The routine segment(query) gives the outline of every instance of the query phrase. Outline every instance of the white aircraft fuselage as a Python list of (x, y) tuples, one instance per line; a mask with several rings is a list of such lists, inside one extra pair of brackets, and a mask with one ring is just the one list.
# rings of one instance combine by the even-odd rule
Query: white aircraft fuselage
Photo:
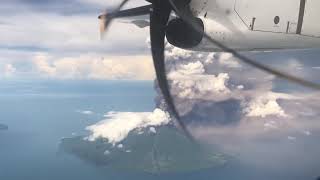
[[(262, 51), (288, 49), (297, 49), (320, 48), (320, 0), (192, 0), (191, 7), (194, 15), (202, 19), (204, 24), (205, 32), (220, 42), (233, 49), (240, 51)], [(198, 51), (219, 51), (221, 50), (204, 38), (201, 43), (192, 49)]]

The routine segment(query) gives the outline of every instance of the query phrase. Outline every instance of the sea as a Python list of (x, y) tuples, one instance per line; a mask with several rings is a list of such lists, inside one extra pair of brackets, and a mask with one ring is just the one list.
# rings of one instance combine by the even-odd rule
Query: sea
[[(257, 165), (245, 164), (238, 160), (234, 160), (222, 167), (191, 172), (163, 174), (154, 174), (139, 172), (132, 172), (118, 171), (104, 168), (80, 159), (73, 155), (62, 152), (59, 147), (62, 138), (88, 134), (85, 128), (102, 120), (105, 113), (110, 111), (129, 112), (150, 112), (154, 110), (155, 106), (154, 100), (156, 96), (153, 81), (87, 81), (39, 80), (35, 81), (23, 80), (15, 81), (0, 81), (0, 123), (8, 126), (8, 130), (0, 131), (0, 180), (130, 180), (147, 180), (151, 179), (172, 180), (266, 180), (274, 179), (279, 180), (315, 180), (320, 173), (318, 160), (314, 162), (314, 169), (302, 169), (298, 170), (291, 168), (292, 164), (277, 166), (276, 162), (274, 168), (265, 170)], [(307, 153), (312, 146), (310, 142), (305, 144)], [(314, 145), (319, 143), (318, 138), (314, 138)], [(301, 157), (297, 156), (297, 163)], [(319, 145), (314, 149), (319, 150)]]

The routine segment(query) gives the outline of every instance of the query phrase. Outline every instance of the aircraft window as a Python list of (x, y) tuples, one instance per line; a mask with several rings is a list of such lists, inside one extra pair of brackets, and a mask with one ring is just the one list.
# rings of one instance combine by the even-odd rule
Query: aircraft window
[(279, 24), (280, 20), (280, 17), (279, 16), (275, 16), (274, 21), (275, 24)]

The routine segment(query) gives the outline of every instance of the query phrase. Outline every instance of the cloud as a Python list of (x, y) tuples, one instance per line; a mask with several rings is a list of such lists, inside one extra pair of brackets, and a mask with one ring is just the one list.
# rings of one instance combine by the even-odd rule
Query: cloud
[(90, 115), (94, 114), (94, 112), (89, 110), (86, 110), (82, 111), (76, 111), (78, 112), (85, 115)]
[[(78, 1), (90, 4), (97, 5), (101, 7), (101, 6), (104, 7), (108, 6), (109, 7), (114, 7), (120, 4), (122, 2), (119, 0), (80, 0)], [(132, 0), (125, 6), (128, 7), (137, 6), (141, 6), (149, 3), (147, 3), (147, 2), (139, 0)]]
[(178, 60), (184, 58), (186, 59), (191, 57), (193, 53), (192, 52), (192, 51), (185, 50), (180, 48), (175, 47), (172, 45), (168, 43), (166, 43), (166, 48), (171, 50), (166, 51), (165, 53), (167, 60)]
[(48, 61), (48, 57), (45, 55), (36, 55), (34, 58), (33, 65), (34, 63), (34, 65), (40, 73), (43, 73), (44, 75), (53, 76), (56, 74), (56, 69), (55, 67), (50, 65)]
[[(270, 169), (275, 174), (274, 168), (283, 173), (293, 172), (305, 173), (305, 169), (311, 169), (317, 166), (313, 162), (319, 162), (318, 154), (320, 146), (316, 145), (320, 128), (320, 122), (318, 121), (320, 104), (319, 94), (309, 91), (299, 92), (299, 89), (292, 89), (283, 81), (277, 82), (275, 77), (238, 62), (230, 54), (218, 53), (201, 53), (183, 50), (167, 45), (167, 57), (166, 66), (168, 74), (170, 88), (176, 105), (184, 122), (189, 128), (194, 137), (199, 141), (214, 146), (214, 150), (219, 150), (235, 158), (241, 165), (250, 166), (249, 170), (256, 169), (266, 172)], [(142, 126), (145, 130), (146, 125), (139, 125), (149, 113), (144, 114), (129, 112), (125, 113), (114, 113), (114, 117), (87, 128), (91, 133), (89, 140), (100, 138), (108, 139), (111, 143), (116, 144), (125, 139), (129, 133)], [(295, 62), (290, 58), (283, 58), (280, 66), (291, 71), (306, 67)], [(165, 104), (159, 89), (156, 84), (157, 95), (156, 104), (164, 114), (166, 108)], [(148, 127), (150, 133), (157, 132), (153, 124)], [(162, 116), (158, 121), (166, 120), (168, 116)], [(307, 145), (313, 148), (307, 148), (309, 154), (305, 155)], [(293, 165), (288, 168), (288, 162)], [(270, 65), (276, 62), (270, 61)], [(137, 135), (142, 132), (137, 131)]]
[[(287, 87), (279, 89), (275, 77), (245, 65), (240, 62), (228, 53), (205, 53), (188, 51), (167, 45), (167, 69), (169, 76), (171, 91), (176, 103), (177, 108), (187, 124), (192, 128), (203, 130), (202, 135), (207, 131), (209, 138), (211, 132), (218, 132), (228, 134), (232, 130), (232, 134), (239, 133), (245, 136), (266, 135), (271, 132), (288, 133), (292, 131), (303, 133), (315, 127), (305, 122), (299, 122), (300, 119), (307, 119), (306, 115), (312, 114), (312, 117), (316, 117), (314, 111), (316, 107), (306, 107), (311, 106), (307, 99), (316, 97), (315, 94), (309, 96), (293, 91)], [(282, 65), (291, 71), (298, 68), (307, 72), (303, 65), (297, 60), (293, 58), (288, 58), (281, 61)], [(163, 107), (163, 100), (159, 93), (158, 103), (159, 107)], [(195, 130), (196, 134), (201, 130)]]
[(4, 66), (3, 75), (4, 73), (4, 77), (10, 77), (14, 76), (15, 72), (16, 74), (17, 69), (11, 64), (7, 64)]
[(224, 66), (232, 68), (239, 68), (240, 66), (240, 65), (236, 59), (234, 59), (232, 54), (228, 53), (222, 53), (218, 59), (219, 63)]
[[(177, 65), (179, 66), (170, 72), (168, 76), (172, 83), (172, 87), (174, 87), (174, 91), (180, 99), (181, 98), (195, 99), (198, 97), (202, 97), (209, 94), (227, 94), (231, 91), (225, 86), (228, 82), (229, 78), (228, 74), (224, 73), (221, 73), (216, 76), (214, 75), (205, 75), (205, 71), (204, 64), (199, 61)], [(191, 54), (183, 56), (189, 58)], [(175, 55), (171, 57), (176, 58)], [(175, 53), (170, 52), (173, 54)]]
[[(250, 170), (265, 172), (270, 171), (272, 175), (281, 172), (287, 175), (294, 171), (297, 175), (306, 174), (306, 170), (318, 167), (319, 158), (316, 158), (320, 148), (317, 142), (320, 130), (319, 111), (320, 105), (319, 93), (290, 86), (287, 82), (279, 80), (272, 76), (240, 63), (234, 64), (225, 62), (234, 62), (234, 57), (217, 53), (189, 53), (179, 58), (173, 55), (168, 60), (167, 66), (170, 76), (180, 74), (183, 82), (189, 82), (188, 86), (180, 88), (182, 82), (178, 83), (171, 79), (170, 84), (175, 103), (189, 128), (196, 140), (209, 144), (227, 154), (232, 156), (243, 166), (249, 167), (249, 174), (253, 174)], [(303, 63), (291, 57), (283, 57), (279, 59), (269, 56), (248, 54), (252, 57), (264, 57), (263, 63), (275, 66), (279, 69), (284, 69), (299, 76), (309, 77), (310, 69)], [(206, 93), (206, 89), (199, 88), (204, 83), (209, 87), (213, 88), (217, 83), (224, 86), (228, 93), (213, 91)], [(228, 78), (224, 80), (217, 78), (207, 82), (212, 76), (216, 77), (223, 73)], [(158, 104), (163, 105), (163, 101), (159, 93)], [(188, 90), (185, 96), (180, 95), (184, 90)], [(314, 72), (313, 77), (319, 77), (319, 73)], [(185, 72), (197, 72), (190, 75)], [(179, 51), (180, 55), (185, 53)]]
[[(149, 35), (147, 28), (141, 29), (129, 24), (118, 21), (114, 21), (104, 42), (99, 40), (99, 23), (96, 17), (106, 8), (114, 7), (120, 2), (117, 0), (72, 0), (68, 1), (64, 0), (59, 1), (13, 0), (3, 0), (0, 9), (0, 13), (3, 14), (0, 18), (0, 34), (5, 34), (5, 36), (0, 36), (0, 48), (1, 60), (0, 65), (5, 60), (7, 64), (12, 64), (17, 70), (15, 78), (23, 78), (36, 75), (29, 69), (33, 67), (29, 61), (33, 61), (34, 54), (39, 53), (44, 53), (58, 60), (65, 58), (78, 56), (85, 56), (89, 53), (96, 54), (104, 58), (107, 54), (113, 56), (128, 56), (132, 55), (145, 56), (150, 54), (149, 50), (145, 44), (145, 40)], [(192, 51), (185, 51), (171, 46), (173, 49), (167, 52), (168, 59), (175, 60), (180, 59), (193, 59), (207, 57), (201, 61), (207, 73), (212, 73), (216, 76), (220, 73), (212, 72), (218, 69), (210, 66), (218, 62), (221, 70), (235, 69), (231, 73), (235, 73), (241, 64), (229, 54), (210, 53), (209, 55), (200, 53), (192, 53)], [(279, 63), (283, 61), (275, 57), (273, 54), (268, 54), (266, 62)], [(146, 1), (130, 1), (128, 7), (132, 7), (146, 4)], [(316, 67), (319, 65), (316, 60), (318, 51), (314, 51), (310, 63)], [(44, 73), (54, 74), (53, 70), (49, 68), (44, 71)], [(283, 57), (287, 56), (291, 53), (286, 52), (280, 56)], [(281, 64), (280, 68), (286, 68), (287, 66)], [(18, 13), (14, 13), (11, 9), (15, 9)], [(311, 76), (307, 78), (314, 78), (317, 76)], [(247, 71), (241, 72), (245, 75)], [(233, 76), (234, 81), (238, 80)], [(261, 76), (266, 74), (260, 73)]]
[[(180, 114), (184, 117), (185, 123), (189, 125), (197, 137), (202, 137), (206, 135), (212, 137), (213, 134), (218, 137), (222, 137), (231, 132), (236, 137), (261, 137), (267, 135), (271, 137), (275, 134), (290, 133), (291, 131), (306, 135), (308, 135), (304, 132), (311, 132), (316, 126), (296, 120), (315, 116), (314, 107), (301, 106), (307, 103), (309, 98), (303, 94), (286, 89), (279, 89), (275, 77), (245, 65), (239, 62), (231, 55), (227, 53), (202, 53), (189, 51), (180, 49), (167, 44), (166, 59), (166, 64), (171, 90), (173, 96)], [(291, 58), (282, 60), (282, 64), (286, 67), (296, 68), (298, 63)], [(160, 91), (156, 86), (158, 94), (156, 103), (157, 107), (166, 110), (165, 105)], [(103, 129), (107, 130), (111, 126), (98, 126), (102, 129), (92, 131), (93, 134)], [(126, 131), (120, 140), (126, 137), (127, 133), (133, 130), (135, 126)], [(103, 133), (97, 133), (94, 139)], [(122, 116), (123, 120), (128, 117)], [(310, 95), (312, 98), (316, 95)], [(114, 138), (106, 137), (110, 139)]]
[[(15, 78), (37, 78), (34, 76), (47, 76), (52, 77), (58, 74), (62, 74), (74, 79), (82, 79), (83, 72), (78, 72), (79, 68), (86, 69), (79, 64), (91, 64), (82, 60), (78, 63), (76, 59), (80, 59), (87, 58), (89, 62), (88, 52), (96, 56), (91, 58), (103, 57), (107, 54), (113, 56), (122, 56), (121, 61), (124, 59), (138, 59), (142, 61), (140, 71), (150, 73), (150, 67), (148, 62), (140, 59), (138, 57), (132, 58), (127, 55), (142, 56), (146, 56), (150, 53), (144, 41), (148, 30), (137, 28), (132, 25), (114, 21), (105, 41), (100, 41), (99, 34), (99, 23), (97, 16), (102, 12), (104, 8), (113, 6), (120, 1), (105, 2), (101, 1), (73, 0), (69, 1), (39, 1), (29, 0), (25, 1), (19, 0), (4, 0), (1, 5), (0, 12), (4, 16), (0, 16), (0, 33), (6, 35), (0, 37), (0, 51), (1, 57), (0, 68), (5, 64), (10, 64), (16, 69)], [(95, 60), (97, 72), (90, 75), (95, 79), (105, 79), (109, 74), (97, 66), (108, 66), (96, 60)], [(132, 69), (132, 66), (121, 69), (121, 66), (126, 66), (126, 63), (115, 63), (116, 67), (115, 71), (121, 71), (118, 79), (123, 76), (136, 78), (134, 74), (128, 75), (123, 74), (124, 70)], [(139, 73), (137, 79), (145, 79), (145, 75)], [(66, 74), (74, 64), (76, 70)], [(132, 2), (130, 6), (134, 6), (142, 3)], [(17, 13), (13, 13), (10, 9), (14, 9)], [(77, 72), (80, 76), (75, 78)], [(134, 64), (126, 61), (129, 65)], [(126, 33), (130, 31), (130, 36)], [(67, 66), (64, 71), (63, 66)], [(37, 69), (37, 73), (32, 71)], [(145, 70), (141, 71), (144, 66)], [(37, 24), (36, 28), (33, 24)]]
[(228, 74), (224, 73), (222, 73), (216, 76), (214, 75), (209, 76), (199, 75), (193, 75), (192, 77), (187, 75), (180, 74), (181, 76), (175, 75), (177, 76), (170, 76), (171, 81), (172, 79), (172, 84), (175, 88), (175, 90), (174, 90), (179, 98), (195, 99), (202, 98), (206, 95), (212, 96), (215, 95), (225, 95), (230, 93), (230, 91), (226, 85), (228, 82), (229, 78)]
[[(113, 22), (112, 27), (104, 41), (100, 41), (99, 34), (99, 23), (97, 16), (102, 12), (104, 8), (113, 6), (120, 1), (114, 1), (110, 2), (81, 0), (61, 1), (42, 1), (26, 0), (28, 1), (15, 0), (11, 1), (5, 0), (2, 4), (0, 8), (2, 16), (0, 16), (0, 33), (6, 35), (0, 37), (0, 68), (5, 64), (10, 64), (17, 69), (14, 78), (23, 78), (54, 77), (58, 74), (62, 74), (71, 79), (75, 79), (88, 78), (81, 73), (78, 68), (87, 69), (79, 64), (89, 64), (92, 69), (96, 69), (98, 73), (92, 73), (89, 78), (98, 79), (106, 79), (106, 76), (115, 76), (113, 71), (108, 74), (109, 68), (104, 71), (99, 66), (103, 67), (108, 66), (100, 61), (94, 60), (95, 68), (88, 62), (84, 62), (84, 58), (90, 59), (98, 59), (107, 55), (112, 56), (115, 67), (111, 70), (120, 71), (118, 76), (113, 78), (138, 79), (151, 79), (150, 73), (153, 68), (150, 63), (137, 57), (137, 56), (145, 58), (150, 55), (145, 40), (148, 36), (147, 29), (138, 28), (133, 25), (116, 21)], [(131, 70), (132, 68), (140, 70), (136, 78), (135, 71), (130, 71), (131, 74), (124, 74), (122, 71)], [(117, 56), (121, 56), (121, 60), (127, 63), (116, 63)], [(128, 6), (135, 6), (141, 4), (141, 2), (133, 2)], [(15, 9), (18, 13), (11, 13), (8, 9)], [(130, 63), (130, 59), (139, 60), (135, 63)], [(69, 66), (76, 66), (74, 72)], [(140, 63), (140, 69), (137, 65), (132, 65)], [(79, 58), (81, 62), (76, 62)], [(62, 66), (66, 66), (65, 71)], [(80, 77), (75, 77), (78, 73)], [(33, 24), (37, 24), (36, 28)], [(131, 32), (129, 36), (127, 32)], [(93, 53), (94, 57), (90, 57)], [(128, 64), (129, 67), (124, 67)], [(71, 70), (69, 74), (66, 73)]]
[(13, 50), (4, 51), (0, 51), (3, 56), (0, 59), (0, 76), (22, 79), (56, 79), (81, 80), (93, 79), (100, 80), (154, 80), (154, 69), (151, 56), (145, 55), (113, 55), (107, 56), (103, 54), (95, 53), (89, 53), (74, 55), (70, 55), (56, 56), (55, 54), (42, 52), (35, 52), (37, 53), (22, 51), (24, 52), (11, 51)]
[(46, 54), (39, 54), (34, 57), (33, 62), (34, 67), (36, 72), (38, 72), (40, 76), (57, 79), (87, 79), (110, 80), (120, 79), (135, 80), (150, 80), (154, 78), (154, 73), (153, 68), (152, 61), (150, 57), (144, 56), (133, 56), (129, 57), (125, 56), (102, 58), (97, 55), (85, 55), (78, 57), (65, 57), (60, 59), (56, 59)]
[(259, 117), (264, 118), (267, 116), (272, 116), (270, 115), (281, 117), (288, 117), (288, 116), (284, 111), (280, 105), (279, 106), (278, 100), (282, 98), (283, 99), (294, 99), (294, 97), (290, 97), (289, 95), (276, 93), (271, 92), (267, 92), (269, 93), (259, 95), (259, 97), (257, 97), (249, 102), (245, 107), (243, 111), (244, 111), (247, 117)]
[(119, 144), (116, 146), (120, 149), (124, 148), (124, 145), (123, 144)]
[[(44, 0), (40, 1), (36, 0), (2, 0), (2, 5), (0, 8), (0, 13), (8, 15), (9, 14), (15, 14), (9, 10), (14, 8), (17, 12), (21, 12), (25, 13), (30, 11), (40, 13), (53, 13), (62, 15), (69, 16), (77, 14), (89, 14), (101, 12), (104, 8), (112, 8), (116, 5), (120, 3), (118, 0)], [(135, 3), (140, 2), (136, 1)]]
[[(186, 75), (190, 76), (191, 75), (200, 75), (204, 73), (205, 72), (204, 65), (199, 61), (195, 61), (197, 62), (191, 62), (187, 64), (184, 64), (180, 65), (179, 69), (175, 72), (171, 72), (171, 76), (174, 76), (175, 76), (175, 74), (172, 73), (176, 73), (176, 75), (176, 76), (182, 75), (180, 76)], [(171, 77), (173, 78), (175, 77)]]
[(128, 134), (134, 130), (140, 130), (149, 127), (155, 127), (159, 126), (166, 125), (171, 122), (169, 115), (165, 112), (159, 109), (155, 109), (154, 112), (143, 112), (139, 113), (131, 112), (110, 112), (105, 116), (107, 119), (96, 124), (85, 128), (92, 134), (88, 138), (88, 140), (93, 141), (99, 138), (103, 138), (108, 140), (110, 144), (111, 143), (115, 145), (125, 139), (128, 135)]
[(152, 127), (149, 128), (149, 132), (150, 132), (154, 134), (156, 134), (157, 133), (156, 128)]
[[(143, 40), (146, 38), (145, 29), (141, 29), (129, 24), (119, 23), (119, 21), (114, 22), (104, 42), (99, 40), (99, 22), (96, 16), (90, 15), (83, 15), (65, 16), (45, 13), (43, 14), (28, 13), (24, 14), (13, 15), (9, 17), (11, 25), (0, 29), (0, 32), (7, 35), (0, 37), (1, 42), (0, 47), (15, 49), (22, 47), (28, 48), (33, 51), (37, 51), (37, 49), (54, 53), (57, 52), (66, 54), (75, 53), (83, 53), (88, 51), (101, 53), (105, 52), (114, 53), (118, 48), (132, 54), (138, 51), (143, 53), (148, 52)], [(35, 27), (29, 23), (31, 21), (39, 26)], [(130, 36), (126, 36), (128, 31), (132, 32)], [(28, 22), (24, 20), (28, 18)], [(142, 43), (136, 43), (140, 41)]]

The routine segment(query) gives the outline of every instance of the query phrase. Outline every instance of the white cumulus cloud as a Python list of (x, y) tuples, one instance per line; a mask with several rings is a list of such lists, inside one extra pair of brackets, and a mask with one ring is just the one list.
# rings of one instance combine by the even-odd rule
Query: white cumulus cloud
[(154, 78), (154, 72), (151, 58), (147, 56), (119, 56), (103, 58), (96, 55), (82, 55), (78, 57), (74, 57), (54, 58), (49, 55), (45, 54), (39, 54), (34, 57), (33, 64), (35, 68), (35, 71), (39, 73), (43, 77), (53, 78), (58, 79), (88, 79), (111, 80), (117, 79), (138, 80), (150, 80)]
[(230, 93), (230, 91), (226, 85), (227, 85), (229, 79), (229, 75), (225, 73), (222, 73), (216, 76), (214, 75), (194, 75), (190, 76), (186, 75), (182, 75), (182, 74), (170, 77), (172, 80), (172, 85), (175, 89), (179, 98), (195, 99), (204, 97), (206, 95), (212, 96), (213, 95), (219, 95), (217, 94), (224, 95)]
[(291, 98), (287, 95), (283, 95), (275, 93), (269, 92), (266, 94), (262, 94), (255, 98), (251, 100), (245, 108), (244, 111), (248, 117), (259, 117), (264, 118), (267, 116), (272, 116), (284, 117), (288, 117), (288, 116), (282, 108), (278, 102), (278, 100), (283, 99), (289, 99)]
[(218, 59), (219, 63), (224, 66), (232, 68), (237, 68), (241, 67), (237, 60), (233, 58), (233, 55), (229, 53), (222, 53)]
[(149, 127), (155, 127), (163, 125), (167, 125), (171, 120), (168, 114), (160, 109), (155, 109), (154, 112), (142, 112), (138, 113), (134, 112), (111, 112), (106, 115), (107, 119), (86, 128), (91, 133), (87, 140), (93, 141), (98, 138), (102, 138), (107, 139), (109, 143), (116, 144), (120, 142), (126, 138), (131, 131), (141, 129)]

